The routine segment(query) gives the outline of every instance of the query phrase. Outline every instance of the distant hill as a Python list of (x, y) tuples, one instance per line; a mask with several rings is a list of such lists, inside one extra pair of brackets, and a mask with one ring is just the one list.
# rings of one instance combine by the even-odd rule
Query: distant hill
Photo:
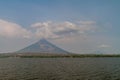
[(56, 53), (54, 54), (58, 53), (57, 54), (59, 53), (64, 54), (68, 53), (68, 52), (62, 49), (51, 43), (45, 39), (40, 39), (39, 41), (33, 44), (18, 51), (16, 52), (23, 53)]

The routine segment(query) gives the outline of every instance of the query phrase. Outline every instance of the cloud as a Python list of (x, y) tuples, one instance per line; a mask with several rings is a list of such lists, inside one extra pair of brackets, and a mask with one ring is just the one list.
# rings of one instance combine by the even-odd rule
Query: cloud
[(110, 45), (102, 44), (97, 47), (102, 48), (110, 48), (111, 46)]
[(38, 22), (31, 25), (32, 27), (32, 28), (36, 29), (35, 35), (40, 37), (53, 38), (57, 38), (69, 36), (79, 34), (84, 34), (90, 32), (94, 32), (95, 31), (97, 27), (96, 26), (96, 22), (92, 21), (81, 21), (77, 23), (73, 23), (68, 21), (62, 22), (61, 23), (57, 22), (48, 21), (46, 22)]
[(0, 19), (0, 36), (5, 37), (18, 37), (29, 38), (30, 36), (30, 31), (29, 31), (24, 28), (23, 28), (19, 25), (15, 23), (7, 21)]
[(96, 22), (94, 21), (80, 21), (76, 23), (71, 22), (67, 21), (61, 22), (54, 22), (50, 21), (42, 22), (38, 22), (31, 25), (32, 28), (28, 30), (17, 24), (12, 22), (7, 21), (0, 19), (0, 36), (6, 37), (10, 37), (27, 38), (33, 37), (36, 38), (34, 37), (41, 38), (45, 38), (56, 39), (66, 37), (77, 35), (80, 35), (78, 34), (82, 35), (88, 33), (93, 32), (95, 31), (97, 27), (96, 26)]

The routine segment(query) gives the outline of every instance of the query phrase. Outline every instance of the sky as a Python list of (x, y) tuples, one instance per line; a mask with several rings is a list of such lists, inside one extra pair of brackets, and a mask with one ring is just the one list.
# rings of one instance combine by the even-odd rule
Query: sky
[(45, 38), (52, 43), (70, 52), (82, 54), (94, 53), (119, 54), (120, 52), (120, 22), (120, 1), (118, 0), (0, 0), (0, 53), (2, 53), (13, 52), (21, 49), (40, 40), (41, 38)]

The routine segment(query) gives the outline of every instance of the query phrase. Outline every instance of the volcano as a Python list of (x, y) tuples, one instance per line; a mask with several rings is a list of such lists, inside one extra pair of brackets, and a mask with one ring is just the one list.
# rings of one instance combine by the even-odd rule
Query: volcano
[(62, 49), (51, 43), (45, 39), (40, 39), (39, 41), (33, 44), (18, 51), (16, 52), (25, 53), (55, 53), (59, 54), (60, 53), (64, 54), (68, 53), (68, 52)]

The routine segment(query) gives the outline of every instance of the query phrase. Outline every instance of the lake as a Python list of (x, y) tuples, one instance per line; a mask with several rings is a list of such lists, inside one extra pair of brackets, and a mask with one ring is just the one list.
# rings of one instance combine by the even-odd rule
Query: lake
[(111, 58), (0, 58), (0, 80), (120, 80), (120, 58), (117, 58), (113, 57)]

